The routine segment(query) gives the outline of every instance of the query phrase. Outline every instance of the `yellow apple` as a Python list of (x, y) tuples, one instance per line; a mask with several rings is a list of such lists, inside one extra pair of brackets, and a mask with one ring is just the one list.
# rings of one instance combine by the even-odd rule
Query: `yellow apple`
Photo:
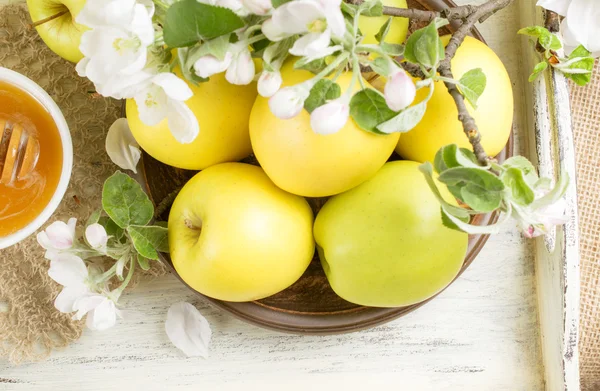
[[(349, 191), (330, 198), (318, 214), (313, 228), (322, 265), (332, 289), (343, 299), (361, 305), (379, 307), (397, 307), (410, 305), (426, 300), (443, 289), (455, 278), (463, 263), (468, 243), (468, 235), (445, 227), (442, 223), (439, 203), (431, 191), (416, 162), (404, 161), (396, 161), (388, 163), (371, 179)], [(451, 202), (455, 202), (445, 187), (441, 187), (442, 195)]]
[[(487, 45), (472, 37), (467, 37), (452, 60), (451, 66), (455, 79), (460, 79), (464, 73), (475, 68), (481, 68), (486, 76), (487, 85), (477, 104), (477, 110), (467, 103), (468, 110), (475, 120), (481, 135), (481, 142), (488, 155), (495, 156), (505, 147), (511, 133), (513, 118), (513, 95), (511, 82), (508, 74), (500, 59)], [(448, 92), (443, 82), (435, 82), (435, 88), (432, 98), (428, 103), (425, 115), (419, 124), (401, 137), (396, 150), (403, 158), (421, 162), (428, 161), (433, 162), (436, 152), (442, 147), (449, 144), (457, 144), (461, 147), (470, 148), (468, 140), (464, 133), (453, 98)], [(427, 89), (420, 89), (414, 102), (422, 101), (428, 93)], [(445, 35), (442, 39), (446, 45), (450, 37)]]
[[(382, 15), (384, 16), (374, 17), (361, 16), (359, 22), (359, 28), (364, 37), (362, 43), (367, 44), (376, 44), (377, 42), (375, 36), (379, 31), (381, 27), (391, 16)], [(406, 18), (393, 17), (388, 34), (384, 42), (400, 44), (403, 43), (406, 38), (408, 32), (409, 20)], [(399, 8), (407, 8), (407, 0), (383, 0), (383, 5)]]
[(128, 98), (126, 105), (128, 123), (136, 140), (143, 149), (156, 159), (166, 164), (180, 168), (195, 170), (203, 169), (215, 164), (243, 159), (251, 154), (251, 147), (248, 126), (248, 120), (252, 106), (257, 95), (256, 84), (241, 86), (230, 84), (222, 73), (210, 77), (208, 82), (201, 83), (196, 86), (188, 83), (194, 94), (192, 98), (185, 102), (194, 113), (200, 125), (200, 132), (196, 139), (188, 144), (180, 144), (170, 132), (167, 119), (154, 126), (148, 126), (140, 120), (136, 101)]
[[(333, 195), (347, 190), (361, 183), (375, 174), (389, 158), (399, 138), (399, 134), (379, 135), (362, 130), (351, 118), (338, 133), (327, 135), (316, 134), (310, 127), (310, 114), (304, 109), (297, 117), (289, 119), (278, 119), (270, 110), (267, 99), (259, 96), (252, 109), (249, 126), (252, 145), (256, 157), (267, 174), (276, 185), (289, 192), (307, 197), (320, 197)], [(281, 69), (284, 86), (294, 85), (315, 76), (307, 71), (293, 69), (293, 62), (289, 62)], [(337, 80), (343, 92), (347, 89), (352, 77), (352, 73), (342, 73)], [(360, 87), (357, 82), (354, 87), (357, 91)]]
[(61, 15), (36, 27), (36, 29), (42, 39), (50, 49), (63, 58), (72, 62), (77, 62), (83, 58), (83, 54), (80, 52), (79, 47), (82, 34), (88, 29), (84, 26), (74, 22), (75, 18), (84, 7), (86, 0), (27, 0), (27, 5), (31, 18), (34, 23), (60, 14)]
[(178, 195), (170, 212), (168, 226), (171, 257), (176, 271), (188, 285), (204, 295), (222, 300), (240, 302), (260, 299), (279, 292), (294, 283), (305, 271), (314, 255), (314, 241), (312, 235), (313, 214), (305, 199), (288, 193), (275, 186), (260, 167), (241, 163), (225, 163), (213, 166), (197, 174), (186, 184)]

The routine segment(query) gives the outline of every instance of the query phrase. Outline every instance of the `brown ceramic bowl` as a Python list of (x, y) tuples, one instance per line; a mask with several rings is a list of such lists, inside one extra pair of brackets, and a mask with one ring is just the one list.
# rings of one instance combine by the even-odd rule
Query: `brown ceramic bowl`
[[(279, 293), (261, 300), (241, 303), (227, 302), (218, 300), (198, 294), (213, 305), (226, 311), (238, 318), (258, 326), (282, 332), (304, 334), (332, 334), (350, 332), (372, 327), (402, 316), (418, 308), (433, 298), (411, 306), (396, 308), (379, 308), (359, 306), (348, 302), (336, 295), (329, 285), (320, 263), (317, 253), (302, 277), (290, 287)], [(138, 178), (144, 184), (151, 199), (158, 204), (190, 179), (196, 172), (178, 169), (163, 164), (144, 153)], [(471, 264), (488, 239), (488, 235), (471, 235), (469, 239), (468, 252), (459, 275)], [(440, 10), (455, 4), (448, 0), (408, 0), (409, 7), (432, 10)], [(498, 216), (494, 213), (476, 217), (474, 224), (485, 225), (495, 222)], [(501, 162), (512, 155), (512, 135), (506, 147), (496, 158)], [(161, 254), (162, 260), (181, 281), (192, 290), (178, 275), (173, 266), (168, 254)], [(326, 199), (308, 199), (316, 214)], [(168, 217), (168, 207), (161, 216), (165, 221)], [(483, 41), (479, 33), (475, 30), (473, 36)], [(411, 22), (411, 30), (422, 27)], [(256, 163), (251, 158), (244, 161), (251, 163)], [(449, 25), (450, 31), (455, 26)]]

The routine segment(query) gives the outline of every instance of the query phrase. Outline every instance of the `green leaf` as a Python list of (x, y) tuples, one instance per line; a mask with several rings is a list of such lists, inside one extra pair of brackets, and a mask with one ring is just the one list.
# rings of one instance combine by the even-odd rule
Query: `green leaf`
[(273, 8), (277, 8), (282, 5), (288, 2), (293, 1), (291, 0), (271, 0), (271, 5), (272, 3)]
[[(572, 79), (577, 84), (581, 86), (587, 85), (591, 80), (592, 72), (594, 67), (595, 61), (590, 52), (582, 45), (580, 45), (569, 55), (568, 59), (571, 60), (578, 58), (582, 58), (582, 59), (573, 63), (566, 69), (560, 67), (560, 71), (568, 78)], [(586, 73), (571, 73), (575, 71), (583, 71)]]
[[(463, 232), (447, 215), (446, 211), (445, 213), (443, 206), (440, 209), (441, 212), (442, 222), (445, 227), (455, 230)], [(470, 219), (468, 217), (464, 218), (455, 217), (457, 218), (465, 223), (469, 223)]]
[(506, 160), (502, 165), (503, 169), (515, 168), (520, 170), (523, 172), (525, 180), (527, 181), (530, 186), (535, 186), (539, 179), (538, 177), (536, 168), (533, 165), (528, 159), (522, 156), (515, 156)]
[(552, 33), (547, 29), (541, 26), (531, 26), (522, 29), (518, 31), (518, 34), (530, 36), (536, 38), (539, 43), (544, 49), (549, 50), (557, 50), (562, 48), (562, 44), (556, 35)]
[(498, 233), (503, 226), (510, 218), (512, 213), (512, 209), (510, 204), (508, 204), (507, 209), (501, 216), (499, 220), (494, 224), (483, 226), (473, 225), (469, 224), (457, 217), (453, 215), (444, 207), (442, 208), (448, 219), (452, 221), (458, 228), (461, 231), (471, 234), (494, 234)]
[(422, 120), (427, 108), (427, 101), (423, 101), (413, 106), (411, 106), (403, 110), (394, 117), (376, 126), (379, 131), (386, 134), (397, 133), (404, 133), (413, 129)]
[(375, 36), (376, 40), (380, 43), (384, 42), (386, 37), (389, 32), (393, 18), (394, 17), (389, 17), (386, 22), (382, 25), (378, 32)]
[(191, 83), (195, 85), (210, 80), (207, 78), (202, 78), (197, 75), (192, 69), (193, 64), (195, 61), (190, 61), (190, 48), (177, 48), (177, 58), (181, 72), (185, 79)]
[[(358, 6), (353, 4), (350, 4), (344, 1), (342, 1), (341, 4), (341, 9), (343, 12), (351, 17), (354, 17), (358, 9)], [(290, 1), (292, 0), (287, 0)]]
[(404, 45), (399, 44), (395, 44), (383, 42), (379, 45), (383, 51), (390, 56), (395, 57), (403, 55), (405, 49)]
[(396, 116), (396, 112), (392, 111), (387, 105), (383, 96), (378, 91), (369, 88), (357, 92), (352, 98), (350, 104), (350, 113), (355, 122), (363, 129), (370, 132), (379, 133), (375, 127)]
[(504, 183), (495, 175), (489, 171), (476, 168), (457, 167), (455, 168), (450, 168), (442, 172), (439, 177), (440, 182), (444, 183), (449, 186), (454, 186), (460, 188), (460, 199), (468, 205), (474, 210), (481, 212), (489, 212), (498, 208), (502, 200), (502, 192), (504, 189)]
[(150, 269), (150, 266), (149, 259), (142, 256), (138, 253), (137, 256), (137, 260), (139, 265), (141, 269), (146, 271)]
[(487, 79), (481, 68), (476, 68), (468, 71), (460, 78), (458, 87), (463, 95), (472, 106), (473, 108), (477, 109), (477, 101), (484, 91), (487, 83)]
[(433, 178), (433, 171), (431, 163), (425, 162), (419, 166), (419, 170), (423, 173), (428, 184), (434, 195), (438, 200), (444, 209), (450, 212), (455, 216), (462, 218), (468, 218), (471, 211), (467, 210), (451, 204), (446, 201), (442, 196), (438, 188), (436, 183)]
[(110, 217), (106, 216), (101, 216), (97, 222), (104, 227), (106, 231), (108, 236), (114, 237), (117, 241), (121, 240), (124, 234), (124, 229), (118, 226)]
[(548, 68), (548, 63), (544, 61), (542, 61), (535, 65), (534, 69), (531, 75), (529, 77), (527, 81), (532, 82), (537, 79), (537, 78), (542, 72)]
[(362, 16), (373, 17), (378, 17), (383, 15), (383, 5), (381, 0), (367, 0), (359, 5), (358, 9)]
[(295, 62), (294, 69), (306, 70), (315, 74), (319, 73), (327, 67), (326, 57), (309, 61), (305, 60), (309, 57), (303, 57)]
[[(459, 167), (464, 167), (488, 170), (487, 167), (479, 165), (473, 152), (464, 148), (460, 148), (455, 144), (450, 144), (440, 149), (438, 152), (442, 161), (438, 163), (440, 168), (444, 167), (444, 169)], [(436, 155), (436, 159), (438, 159), (437, 154)]]
[(437, 152), (434, 159), (434, 168), (437, 173), (440, 174), (448, 168), (445, 163), (443, 156), (444, 150), (447, 147), (441, 147)]
[(113, 221), (121, 228), (125, 228), (131, 225), (145, 225), (152, 219), (154, 211), (153, 205), (146, 194), (142, 189), (139, 183), (123, 172), (117, 171), (105, 181), (102, 194), (102, 205), (104, 210)]
[(384, 57), (378, 57), (373, 60), (374, 61), (369, 61), (369, 65), (370, 65), (373, 71), (380, 75), (387, 76), (390, 74), (391, 70), (390, 68), (393, 63), (390, 62), (388, 58)]
[(102, 209), (97, 209), (99, 210), (94, 211), (89, 217), (85, 225), (86, 227), (96, 223), (98, 223), (102, 213)]
[(557, 183), (551, 190), (542, 197), (536, 200), (531, 204), (531, 208), (536, 209), (542, 208), (550, 205), (554, 203), (563, 197), (567, 190), (570, 182), (570, 178), (567, 172), (563, 169), (562, 169)]
[(315, 109), (326, 103), (327, 101), (335, 99), (341, 96), (341, 90), (340, 86), (336, 83), (328, 79), (321, 79), (313, 86), (308, 97), (305, 101), (304, 108), (310, 113)]
[(511, 199), (518, 204), (526, 206), (532, 203), (535, 198), (534, 192), (525, 179), (523, 172), (517, 168), (510, 168), (502, 174), (501, 178), (505, 185), (508, 193)]
[(230, 44), (230, 34), (225, 34), (214, 39), (206, 41), (201, 44), (189, 49), (189, 54), (187, 60), (186, 67), (191, 68), (196, 61), (201, 57), (207, 55), (211, 55), (215, 57), (221, 61), (224, 59)]
[(244, 26), (243, 20), (230, 9), (214, 6), (198, 2), (197, 0), (183, 0), (173, 4), (168, 8), (163, 29), (165, 42), (169, 47), (174, 48), (190, 46), (200, 41), (206, 41), (232, 32)]
[(444, 47), (439, 36), (436, 25), (436, 21), (432, 21), (427, 27), (418, 30), (411, 34), (406, 44), (404, 55), (405, 59), (410, 62), (423, 65), (428, 68), (436, 68), (440, 60), (445, 56)]
[(139, 254), (146, 258), (154, 260), (158, 260), (158, 252), (169, 252), (168, 237), (168, 231), (166, 228), (157, 226), (130, 226), (128, 230), (135, 248)]

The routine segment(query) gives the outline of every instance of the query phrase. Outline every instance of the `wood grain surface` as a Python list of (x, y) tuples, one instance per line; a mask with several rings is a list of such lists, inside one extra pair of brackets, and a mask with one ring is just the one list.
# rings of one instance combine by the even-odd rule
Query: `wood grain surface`
[[(142, 284), (121, 298), (126, 317), (114, 328), (105, 332), (85, 331), (81, 340), (63, 351), (55, 352), (47, 361), (14, 367), (0, 360), (0, 390), (110, 390), (120, 388), (132, 390), (255, 390), (357, 390), (366, 388), (376, 390), (452, 390), (535, 391), (543, 389), (532, 246), (524, 241), (515, 228), (509, 226), (506, 231), (491, 238), (471, 267), (448, 289), (426, 306), (390, 323), (364, 331), (336, 336), (297, 336), (268, 331), (242, 322), (202, 302), (172, 275)], [(480, 29), (488, 44), (500, 55), (512, 79), (515, 96), (515, 127), (517, 152), (523, 150), (525, 114), (523, 99), (526, 72), (521, 72), (521, 41), (516, 32), (520, 26), (517, 2), (508, 9), (490, 18)], [(164, 331), (164, 322), (168, 306), (179, 301), (188, 301), (196, 305), (211, 323), (214, 331), (209, 359), (183, 357), (170, 343)]]

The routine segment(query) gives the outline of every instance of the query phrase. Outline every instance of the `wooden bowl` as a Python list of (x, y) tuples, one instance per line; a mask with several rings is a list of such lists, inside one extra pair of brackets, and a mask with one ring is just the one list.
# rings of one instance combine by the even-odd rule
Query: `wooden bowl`
[[(414, 305), (397, 308), (378, 308), (361, 306), (347, 302), (335, 294), (331, 288), (322, 269), (317, 252), (303, 276), (289, 288), (272, 296), (256, 301), (240, 303), (227, 302), (214, 299), (195, 292), (213, 305), (230, 313), (237, 318), (259, 326), (281, 332), (304, 334), (332, 334), (350, 332), (373, 327), (404, 315), (420, 307), (434, 297)], [(138, 178), (144, 184), (151, 199), (158, 204), (190, 179), (196, 172), (173, 168), (163, 164), (144, 153)], [(469, 239), (468, 252), (459, 275), (471, 264), (488, 239), (488, 235), (471, 235)], [(409, 7), (431, 10), (441, 10), (455, 4), (448, 0), (408, 0)], [(475, 217), (474, 224), (485, 225), (495, 222), (498, 216), (494, 213)], [(496, 158), (501, 162), (512, 155), (512, 134), (507, 146)], [(182, 282), (191, 289), (179, 276), (173, 267), (169, 254), (161, 254), (161, 259)], [(309, 199), (315, 215), (327, 199)], [(411, 31), (424, 26), (411, 22)], [(165, 221), (168, 217), (168, 207), (161, 216)], [(243, 161), (250, 163), (257, 163), (252, 157)], [(473, 36), (483, 41), (479, 33), (474, 31)], [(450, 25), (448, 33), (457, 25)]]

